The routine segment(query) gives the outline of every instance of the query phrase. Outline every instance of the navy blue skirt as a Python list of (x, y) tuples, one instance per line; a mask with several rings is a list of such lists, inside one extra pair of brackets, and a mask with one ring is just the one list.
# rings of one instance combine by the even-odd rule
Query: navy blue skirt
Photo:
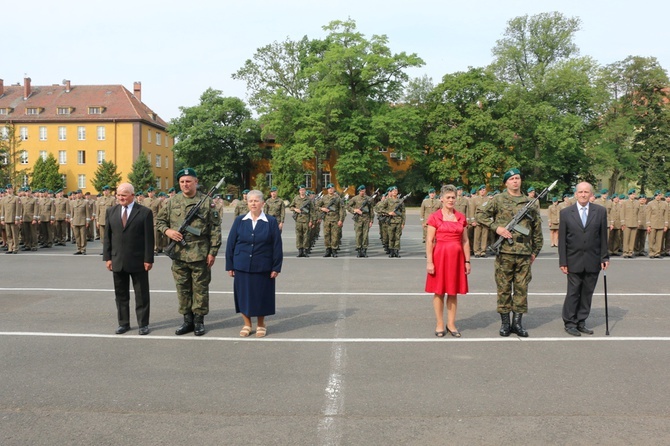
[(266, 316), (275, 314), (275, 287), (276, 279), (270, 279), (270, 272), (254, 273), (243, 272), (235, 270), (234, 280), (234, 294), (235, 308), (237, 313), (241, 313), (248, 317)]

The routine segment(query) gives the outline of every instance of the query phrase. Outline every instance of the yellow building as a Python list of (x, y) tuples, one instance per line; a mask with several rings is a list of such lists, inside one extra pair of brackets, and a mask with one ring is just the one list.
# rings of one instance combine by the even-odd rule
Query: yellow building
[[(7, 124), (14, 130), (14, 134), (20, 139), (15, 166), (16, 171), (26, 170), (30, 172), (38, 157), (45, 159), (51, 152), (59, 163), (59, 171), (64, 178), (67, 191), (80, 189), (84, 192), (98, 193), (92, 186), (95, 173), (102, 161), (113, 161), (125, 182), (133, 164), (142, 151), (151, 162), (156, 179), (155, 189), (166, 190), (173, 186), (173, 140), (166, 132), (167, 123), (141, 101), (141, 82), (135, 82), (132, 93), (121, 85), (74, 85), (69, 81), (51, 86), (31, 86), (31, 78), (25, 78), (23, 85), (18, 84), (6, 86), (0, 78), (0, 137), (7, 137)], [(26, 186), (27, 179), (18, 177), (16, 187)]]

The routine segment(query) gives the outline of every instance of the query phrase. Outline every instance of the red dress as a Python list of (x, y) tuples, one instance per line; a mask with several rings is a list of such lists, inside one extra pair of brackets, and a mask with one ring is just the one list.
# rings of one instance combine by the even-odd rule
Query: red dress
[(468, 284), (465, 272), (465, 258), (462, 243), (462, 235), (467, 224), (465, 216), (454, 210), (457, 221), (443, 221), (442, 210), (438, 210), (429, 216), (426, 224), (436, 228), (435, 243), (433, 254), (433, 259), (435, 274), (427, 274), (425, 291), (434, 294), (445, 294), (449, 295), (464, 294), (468, 293)]

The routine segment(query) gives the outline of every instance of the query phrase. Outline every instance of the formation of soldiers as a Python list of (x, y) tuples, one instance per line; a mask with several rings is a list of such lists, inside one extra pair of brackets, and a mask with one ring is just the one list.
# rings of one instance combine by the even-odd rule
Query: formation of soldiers
[[(116, 204), (116, 199), (109, 186), (103, 186), (101, 195), (93, 196), (88, 192), (83, 194), (81, 190), (72, 191), (65, 195), (62, 189), (54, 191), (48, 190), (33, 190), (27, 187), (21, 188), (15, 195), (13, 185), (7, 185), (4, 189), (0, 189), (0, 230), (2, 234), (2, 249), (8, 254), (16, 254), (20, 251), (34, 251), (51, 248), (55, 246), (66, 246), (67, 241), (77, 245), (74, 255), (85, 255), (88, 242), (99, 238), (104, 232), (107, 209)], [(136, 194), (137, 202), (151, 209), (155, 217), (165, 201), (176, 192), (173, 188), (167, 193), (156, 194), (153, 188), (149, 188), (146, 193), (139, 190)], [(156, 232), (155, 253), (161, 253), (167, 243), (164, 236)]]
[[(638, 195), (636, 189), (630, 189), (627, 194), (609, 194), (608, 189), (603, 189), (592, 197), (591, 201), (606, 208), (608, 217), (608, 250), (610, 256), (622, 256), (628, 259), (647, 255), (651, 258), (657, 259), (663, 257), (670, 256), (670, 232), (668, 228), (670, 217), (670, 192), (655, 191), (653, 195), (649, 198), (642, 194)], [(557, 196), (552, 198), (552, 203), (549, 207), (548, 220), (551, 237), (551, 246), (556, 248), (558, 244), (557, 233), (560, 220), (559, 214), (561, 209), (574, 203), (574, 197), (566, 193), (560, 203)], [(647, 246), (649, 251), (644, 252)]]

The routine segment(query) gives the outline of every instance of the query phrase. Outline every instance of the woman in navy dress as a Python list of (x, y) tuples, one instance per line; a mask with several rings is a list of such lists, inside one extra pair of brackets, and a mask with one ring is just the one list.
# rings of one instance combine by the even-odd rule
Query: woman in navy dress
[(253, 331), (251, 317), (257, 317), (256, 337), (266, 336), (265, 316), (275, 314), (275, 279), (281, 271), (283, 256), (282, 240), (277, 219), (262, 212), (264, 201), (262, 192), (253, 189), (247, 195), (248, 214), (237, 216), (231, 228), (226, 245), (226, 269), (231, 277), (234, 277), (234, 297), (236, 312), (241, 313), (244, 324), (239, 336), (248, 337)]
[[(468, 290), (467, 276), (470, 272), (470, 248), (466, 228), (467, 224), (465, 215), (456, 211), (454, 207), (456, 201), (457, 189), (452, 185), (442, 186), (440, 197), (442, 208), (430, 215), (427, 221), (426, 249), (427, 267), (427, 275), (425, 291), (433, 294), (433, 303), (436, 319), (436, 326), (435, 335), (442, 338), (447, 332), (456, 338), (461, 336), (455, 325), (457, 305), (457, 294), (466, 294)], [(444, 298), (447, 294), (447, 325), (444, 324)]]

